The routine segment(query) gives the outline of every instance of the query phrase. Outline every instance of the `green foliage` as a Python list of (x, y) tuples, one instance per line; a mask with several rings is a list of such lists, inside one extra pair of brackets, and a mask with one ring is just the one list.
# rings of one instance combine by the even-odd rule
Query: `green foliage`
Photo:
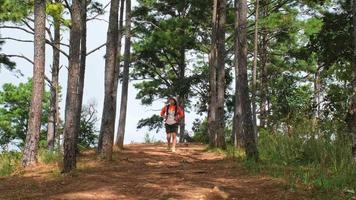
[(51, 3), (47, 3), (46, 6), (46, 13), (54, 18), (61, 21), (62, 17), (64, 10), (64, 5), (62, 3), (58, 3), (52, 2)]
[(9, 0), (0, 0), (0, 21), (12, 21), (17, 22), (27, 16), (32, 12), (34, 4), (34, 1), (28, 0), (15, 0), (17, 1)]
[(80, 131), (78, 137), (78, 144), (81, 148), (82, 149), (86, 149), (91, 148), (97, 145), (98, 140), (98, 136), (97, 123), (99, 120), (97, 116), (96, 104), (94, 103), (89, 103), (91, 104), (84, 105), (82, 109), (80, 125)]
[[(205, 1), (201, 0), (168, 1), (166, 0), (139, 0), (139, 5), (133, 12), (135, 27), (134, 37), (136, 38), (133, 44), (133, 56), (136, 60), (134, 69), (131, 75), (136, 79), (144, 79), (144, 81), (139, 82), (134, 85), (138, 92), (136, 98), (140, 99), (142, 104), (151, 105), (155, 100), (165, 98), (168, 96), (177, 96), (184, 100), (184, 108), (187, 112), (190, 108), (190, 96), (197, 96), (197, 92), (191, 88), (199, 86), (199, 82), (205, 82), (206, 76), (202, 77), (202, 73), (190, 73), (190, 71), (201, 65), (207, 66), (205, 62), (200, 62), (204, 59), (202, 56), (198, 59), (190, 59), (191, 56), (202, 55), (202, 47), (207, 44), (209, 36), (206, 30), (210, 25), (207, 16), (210, 16), (210, 6)], [(142, 127), (146, 125), (154, 129), (163, 127), (155, 115), (150, 118), (141, 120), (138, 126)], [(153, 123), (159, 123), (154, 126)], [(207, 52), (209, 50), (203, 49)], [(194, 65), (194, 67), (189, 66)]]
[(284, 74), (276, 78), (272, 86), (271, 97), (272, 109), (275, 113), (269, 118), (275, 123), (286, 123), (287, 125), (291, 125), (295, 122), (299, 121), (311, 114), (312, 103), (313, 93), (310, 85), (299, 85), (298, 78), (290, 74)]
[(344, 68), (350, 66), (352, 55), (351, 39), (352, 27), (352, 15), (350, 7), (351, 5), (350, 1), (339, 1), (332, 6), (340, 8), (337, 10), (329, 10), (324, 12), (322, 17), (323, 25), (320, 31), (311, 38), (309, 45), (309, 49), (314, 52), (318, 52), (319, 63), (321, 63), (327, 68), (331, 67), (334, 64), (338, 64), (338, 70), (341, 66)]
[(150, 135), (149, 133), (145, 133), (144, 138), (144, 143), (147, 144), (162, 144), (163, 142), (159, 140), (157, 140), (153, 137), (155, 136), (150, 136)]
[(148, 127), (150, 131), (156, 129), (156, 133), (157, 131), (158, 133), (159, 129), (163, 128), (163, 118), (158, 115), (153, 115), (153, 116), (148, 118), (139, 120), (137, 127), (138, 128), (142, 128), (147, 126)]
[[(29, 108), (31, 100), (32, 82), (30, 79), (27, 83), (21, 83), (17, 86), (9, 83), (3, 85), (2, 89), (0, 92), (0, 147), (3, 148), (7, 146), (11, 141), (16, 140), (20, 140), (19, 146), (21, 147), (26, 138), (28, 117), (29, 113)], [(50, 95), (49, 92), (45, 92), (44, 99), (43, 98), (42, 130), (41, 138), (45, 138), (45, 123), (47, 122), (49, 106), (49, 99)]]
[[(10, 60), (7, 56), (1, 53), (0, 54), (0, 71), (1, 73), (1, 68), (4, 67), (9, 70), (11, 71), (15, 69), (15, 66), (16, 64)], [(0, 39), (0, 53), (2, 49), (1, 50), (1, 45), (3, 45), (4, 41), (1, 41)]]
[(274, 176), (282, 176), (288, 179), (292, 185), (300, 183), (314, 188), (320, 191), (332, 193), (341, 191), (345, 189), (356, 189), (356, 163), (352, 162), (350, 150), (351, 146), (349, 139), (342, 136), (337, 136), (333, 139), (309, 137), (301, 134), (290, 137), (279, 133), (273, 134), (266, 132), (261, 132), (259, 139), (259, 150), (261, 161), (256, 168), (248, 164), (245, 166), (260, 170), (266, 170)]
[(12, 152), (4, 152), (0, 154), (0, 177), (3, 176), (7, 176), (13, 173), (19, 165), (20, 163), (22, 154), (18, 152), (14, 152), (10, 151)]
[(46, 164), (53, 163), (57, 162), (62, 158), (59, 150), (58, 149), (54, 150), (50, 150), (43, 148), (39, 150), (39, 158), (41, 162)]
[(208, 129), (208, 123), (207, 119), (201, 122), (200, 120), (196, 119), (193, 123), (193, 128), (192, 128), (194, 133), (193, 138), (192, 138), (194, 142), (200, 142), (206, 144), (210, 143), (209, 142)]

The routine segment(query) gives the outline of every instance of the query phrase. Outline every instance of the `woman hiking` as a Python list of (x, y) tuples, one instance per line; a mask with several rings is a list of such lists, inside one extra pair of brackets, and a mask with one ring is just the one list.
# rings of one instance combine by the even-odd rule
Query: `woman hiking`
[[(168, 150), (172, 150), (172, 152), (175, 152), (176, 142), (176, 137), (178, 129), (178, 125), (179, 121), (183, 118), (184, 114), (183, 110), (178, 106), (177, 101), (174, 97), (169, 97), (168, 100), (168, 105), (165, 105), (162, 109), (160, 114), (161, 116), (165, 121), (165, 125), (167, 137)], [(172, 147), (171, 144), (171, 137), (172, 139)]]

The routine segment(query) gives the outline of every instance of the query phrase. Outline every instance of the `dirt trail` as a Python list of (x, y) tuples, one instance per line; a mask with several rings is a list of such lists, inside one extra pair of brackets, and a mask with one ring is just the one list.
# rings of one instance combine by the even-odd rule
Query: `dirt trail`
[(78, 170), (70, 175), (60, 175), (56, 165), (46, 165), (40, 166), (16, 176), (5, 178), (0, 178), (0, 199), (93, 199), (97, 200), (106, 199), (165, 199), (169, 200), (182, 199), (207, 199), (211, 200), (226, 199), (269, 199), (309, 199), (305, 192), (291, 192), (282, 181), (266, 176), (251, 176), (234, 162), (219, 154), (205, 151), (205, 146), (192, 144), (179, 146), (176, 153), (169, 152), (164, 145), (150, 145), (136, 144), (126, 146), (125, 152), (115, 153), (114, 161), (110, 163), (101, 162), (96, 159), (94, 152), (88, 152), (81, 156), (78, 163)]

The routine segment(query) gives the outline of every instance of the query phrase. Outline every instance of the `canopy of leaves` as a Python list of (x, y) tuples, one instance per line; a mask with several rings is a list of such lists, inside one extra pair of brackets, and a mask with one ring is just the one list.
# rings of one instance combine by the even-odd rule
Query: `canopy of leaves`
[[(3, 85), (0, 94), (0, 146), (4, 147), (14, 140), (19, 140), (19, 147), (21, 147), (26, 138), (26, 136), (28, 125), (29, 107), (30, 107), (32, 88), (32, 81), (30, 80), (26, 83), (21, 83), (17, 86), (9, 83)], [(41, 130), (42, 130), (41, 138), (44, 139), (45, 137), (46, 124), (48, 116), (49, 106), (49, 99), (50, 95), (49, 92), (45, 92), (43, 103), (43, 110)]]
[(96, 146), (96, 145), (98, 141), (98, 136), (97, 123), (99, 120), (97, 116), (97, 111), (95, 107), (96, 105), (92, 103), (90, 104), (84, 105), (82, 109), (80, 125), (80, 131), (78, 137), (78, 144), (82, 147), (87, 148)]
[(34, 3), (34, 1), (24, 0), (15, 0), (17, 1), (11, 0), (0, 0), (0, 21), (10, 21), (17, 22), (23, 19), (31, 13), (33, 9)]

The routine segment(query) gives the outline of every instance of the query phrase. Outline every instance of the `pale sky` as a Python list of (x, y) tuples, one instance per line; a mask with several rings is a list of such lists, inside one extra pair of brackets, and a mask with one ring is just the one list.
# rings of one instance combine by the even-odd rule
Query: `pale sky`
[[(93, 100), (97, 102), (98, 117), (101, 118), (104, 95), (104, 71), (105, 61), (103, 57), (105, 54), (105, 47), (87, 57), (84, 91), (84, 96), (83, 103), (85, 104)], [(131, 81), (129, 88), (128, 104), (125, 139), (125, 144), (133, 142), (143, 142), (145, 133), (149, 133), (148, 129), (136, 129), (138, 121), (142, 118), (150, 117), (153, 114), (158, 114), (164, 104), (164, 100), (154, 103), (151, 107), (142, 106), (139, 100), (135, 99), (137, 91), (133, 87)], [(20, 58), (11, 59), (17, 63), (16, 68), (25, 75), (18, 78), (14, 72), (10, 72), (5, 69), (1, 69), (0, 74), (0, 87), (5, 83), (10, 83), (17, 84), (21, 82), (26, 82), (32, 75), (33, 68), (31, 64)], [(88, 23), (87, 50), (89, 51), (105, 43), (108, 24), (101, 19), (100, 21), (92, 21)], [(11, 54), (24, 55), (29, 58), (33, 58), (33, 43), (24, 43), (13, 41), (6, 41), (2, 48), (2, 53)], [(62, 96), (62, 100), (60, 103), (61, 118), (64, 119), (65, 100), (67, 84), (67, 70), (64, 66), (60, 72), (60, 84), (63, 89)], [(33, 36), (27, 33), (18, 30), (4, 29), (0, 31), (2, 37), (12, 37), (20, 39), (24, 39), (33, 40)], [(46, 44), (46, 75), (50, 78), (50, 66), (52, 62), (52, 50), (50, 46)], [(186, 130), (191, 131), (192, 123), (197, 116), (195, 113), (186, 113)], [(165, 134), (163, 130), (156, 134), (154, 130), (150, 132), (150, 136), (157, 140), (165, 140)], [(118, 89), (117, 114), (117, 121), (118, 119), (121, 90), (120, 84)], [(63, 43), (69, 43), (68, 39), (69, 31), (63, 33)], [(61, 54), (61, 65), (67, 66), (67, 59)], [(108, 21), (109, 6), (105, 15), (100, 17)], [(99, 0), (104, 5), (108, 4), (109, 0)], [(136, 0), (133, 0), (132, 5), (133, 7), (137, 5)], [(98, 128), (100, 128), (100, 121), (99, 119)], [(66, 52), (69, 49), (65, 48)]]

